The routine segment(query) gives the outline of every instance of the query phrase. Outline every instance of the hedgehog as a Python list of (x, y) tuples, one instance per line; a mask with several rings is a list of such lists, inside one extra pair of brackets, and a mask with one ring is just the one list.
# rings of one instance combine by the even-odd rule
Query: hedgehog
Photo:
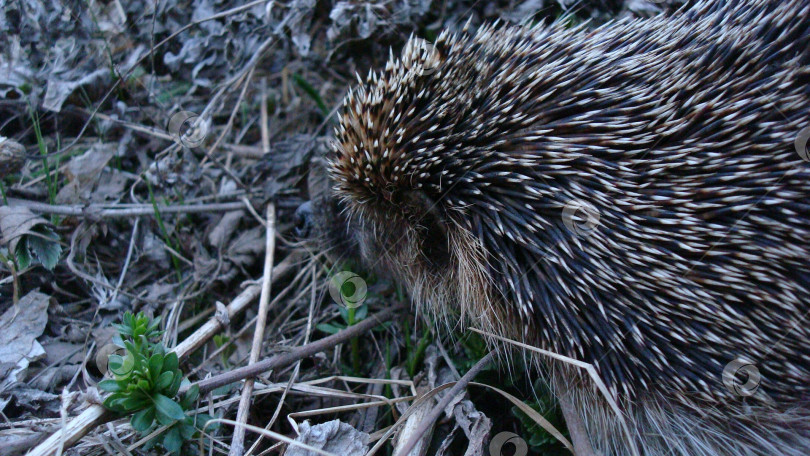
[(646, 19), (621, 18), (593, 29), (556, 22), (528, 27), (498, 23), (441, 34), (433, 44), (411, 37), (399, 58), (392, 54), (383, 71), (372, 72), (347, 94), (324, 165), (326, 174), (313, 198), (313, 220), (338, 217), (342, 228), (330, 228), (324, 243), (357, 256), (369, 267), (405, 285), (417, 307), (496, 336), (527, 344), (592, 366), (621, 413), (617, 413), (583, 370), (542, 356), (537, 359), (555, 392), (568, 398), (594, 452), (600, 455), (810, 455), (810, 166), (796, 139), (810, 124), (810, 0), (700, 0), (669, 14)]

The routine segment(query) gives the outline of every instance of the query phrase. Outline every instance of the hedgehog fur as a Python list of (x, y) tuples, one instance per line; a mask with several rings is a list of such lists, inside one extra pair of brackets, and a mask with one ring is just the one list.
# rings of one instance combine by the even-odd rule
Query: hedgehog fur
[[(473, 32), (443, 33), (433, 45), (411, 38), (402, 53), (347, 94), (327, 166), (332, 194), (340, 203), (351, 240), (367, 264), (405, 284), (418, 305), (473, 326), (593, 365), (626, 416), (632, 432), (629, 440), (593, 383), (579, 371), (544, 359), (557, 392), (573, 397), (597, 454), (626, 455), (636, 445), (642, 455), (810, 454), (810, 166), (793, 147), (798, 133), (810, 125), (810, 0), (702, 0), (672, 14), (644, 20), (625, 18), (591, 30), (558, 23), (530, 28), (493, 24)], [(760, 387), (746, 395), (723, 384), (723, 371), (736, 359), (755, 366), (761, 376)]]

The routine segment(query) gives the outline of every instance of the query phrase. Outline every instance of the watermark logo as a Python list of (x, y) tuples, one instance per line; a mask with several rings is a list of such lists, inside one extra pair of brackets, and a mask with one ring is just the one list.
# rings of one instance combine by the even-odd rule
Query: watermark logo
[(360, 276), (353, 272), (349, 271), (342, 271), (332, 276), (329, 282), (329, 293), (333, 300), (340, 305), (350, 308), (357, 308), (361, 306), (367, 297), (367, 284)]
[(796, 138), (795, 143), (795, 147), (796, 151), (803, 161), (810, 162), (810, 150), (808, 150), (808, 143), (810, 140), (810, 125), (799, 132)]
[[(730, 392), (739, 396), (751, 396), (756, 392), (760, 384), (761, 376), (757, 367), (752, 363), (737, 358), (726, 365), (722, 373), (722, 379), (723, 383)], [(740, 380), (745, 377), (748, 377), (744, 383)]]
[(568, 202), (564, 207), (562, 213), (563, 222), (568, 229), (580, 236), (586, 236), (598, 226), (600, 218), (599, 213), (595, 207), (583, 201), (574, 199)]
[(99, 372), (104, 376), (109, 370), (113, 370), (114, 373), (125, 373), (129, 371), (127, 358), (125, 357), (126, 353), (126, 349), (110, 343), (105, 345), (96, 351), (95, 360), (95, 364)]
[(512, 444), (515, 448), (512, 454), (515, 456), (525, 456), (528, 452), (528, 446), (525, 440), (516, 434), (511, 432), (504, 431), (497, 434), (490, 440), (489, 448), (490, 456), (503, 456), (507, 454), (503, 451), (505, 446), (508, 444)]
[(434, 45), (420, 38), (414, 38), (415, 43), (413, 47), (414, 54), (407, 56), (403, 59), (403, 65), (408, 69), (415, 71), (418, 75), (423, 76), (430, 75), (436, 71), (440, 63), (440, 54)]
[(198, 114), (188, 111), (180, 111), (171, 116), (167, 125), (166, 129), (177, 143), (188, 148), (195, 148), (202, 145), (208, 133), (209, 123), (202, 118)]

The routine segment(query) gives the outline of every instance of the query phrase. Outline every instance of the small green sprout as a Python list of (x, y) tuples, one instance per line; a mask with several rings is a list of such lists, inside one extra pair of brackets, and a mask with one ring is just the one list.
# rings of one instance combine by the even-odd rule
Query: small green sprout
[(166, 431), (151, 441), (149, 446), (159, 443), (171, 453), (180, 455), (184, 441), (192, 439), (211, 417), (205, 414), (186, 414), (194, 411), (199, 389), (193, 385), (181, 398), (177, 398), (180, 387), (188, 383), (179, 367), (179, 360), (174, 352), (167, 352), (159, 340), (163, 333), (158, 327), (161, 319), (151, 319), (141, 312), (135, 315), (128, 312), (124, 315), (122, 324), (114, 326), (120, 334), (112, 339), (114, 343), (125, 350), (124, 355), (110, 354), (108, 368), (114, 378), (101, 381), (98, 386), (101, 390), (112, 393), (104, 401), (104, 407), (123, 415), (131, 415), (130, 423), (138, 433), (147, 434), (159, 426), (169, 426)]

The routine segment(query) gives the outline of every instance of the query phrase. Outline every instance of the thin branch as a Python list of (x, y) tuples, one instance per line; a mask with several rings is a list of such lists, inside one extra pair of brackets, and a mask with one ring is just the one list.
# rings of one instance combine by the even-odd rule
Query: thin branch
[[(105, 121), (114, 123), (130, 130), (147, 136), (169, 141), (174, 141), (174, 137), (165, 130), (122, 120), (98, 112), (94, 114), (88, 110), (79, 107), (69, 106), (63, 108), (63, 111), (67, 111), (88, 117), (94, 116)], [(238, 156), (250, 158), (263, 158), (262, 147), (225, 143), (221, 147)]]
[[(275, 422), (283, 407), (288, 393), (296, 381), (300, 370), (301, 360), (299, 360), (296, 365), (279, 400), (273, 415), (264, 428), (269, 430)], [(315, 305), (317, 297), (316, 282), (317, 275), (315, 266), (310, 267), (312, 281), (311, 286), (311, 293), (310, 306), (307, 319), (307, 328), (305, 332), (304, 344), (309, 343), (309, 339), (311, 334)], [(245, 455), (250, 456), (262, 442), (264, 436), (260, 435), (248, 450)]]
[[(37, 213), (69, 216), (106, 218), (129, 217), (137, 217), (155, 214), (155, 207), (150, 204), (136, 205), (121, 209), (110, 208), (108, 206), (93, 204), (85, 206), (79, 205), (54, 205), (16, 198), (8, 198), (9, 206), (22, 205)], [(217, 203), (169, 206), (157, 205), (157, 211), (162, 214), (183, 213), (222, 212), (244, 209), (244, 202), (229, 202), (225, 203)]]
[[(272, 281), (272, 273), (275, 248), (276, 224), (275, 206), (271, 203), (267, 208), (266, 241), (264, 273), (260, 298), (260, 303), (248, 365), (252, 365), (258, 362), (265, 333), (265, 328)], [(244, 443), (245, 427), (240, 425), (247, 424), (247, 419), (250, 408), (250, 402), (255, 381), (251, 378), (246, 380), (242, 390), (241, 397), (237, 413), (236, 422), (240, 424), (235, 427), (229, 452), (229, 456), (241, 456), (244, 452)]]
[(222, 386), (260, 374), (273, 369), (283, 368), (303, 358), (309, 357), (356, 337), (393, 318), (398, 311), (405, 307), (405, 303), (399, 303), (370, 316), (364, 320), (335, 334), (303, 346), (293, 348), (286, 352), (258, 362), (252, 365), (242, 367), (195, 383), (199, 388), (200, 394), (204, 394)]

